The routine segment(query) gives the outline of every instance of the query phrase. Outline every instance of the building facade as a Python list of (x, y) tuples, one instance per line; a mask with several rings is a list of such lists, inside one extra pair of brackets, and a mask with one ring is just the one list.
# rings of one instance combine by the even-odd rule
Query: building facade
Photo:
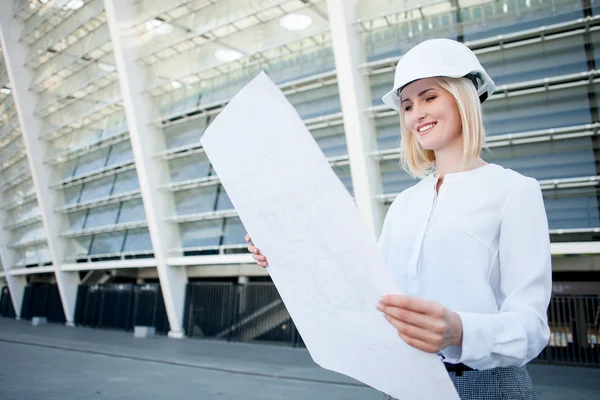
[[(21, 316), (24, 302), (56, 301), (66, 324), (77, 323), (77, 307), (83, 297), (79, 287), (108, 283), (159, 284), (170, 336), (183, 337), (188, 302), (185, 286), (192, 281), (249, 282), (268, 279), (264, 270), (254, 265), (245, 250), (244, 229), (200, 145), (199, 138), (228, 100), (260, 71), (266, 71), (294, 105), (376, 235), (379, 231), (387, 208), (396, 195), (416, 182), (399, 168), (399, 126), (397, 114), (384, 107), (380, 99), (392, 84), (395, 65), (405, 51), (424, 39), (446, 37), (462, 41), (473, 49), (499, 88), (483, 106), (487, 137), (485, 159), (540, 180), (550, 226), (556, 291), (561, 294), (599, 295), (600, 243), (598, 116), (600, 97), (600, 2), (592, 0), (428, 0), (203, 0), (181, 1), (153, 0), (9, 0), (0, 5), (1, 56), (0, 69), (0, 278), (5, 281), (16, 316)], [(34, 285), (51, 284), (43, 300), (32, 298)]]

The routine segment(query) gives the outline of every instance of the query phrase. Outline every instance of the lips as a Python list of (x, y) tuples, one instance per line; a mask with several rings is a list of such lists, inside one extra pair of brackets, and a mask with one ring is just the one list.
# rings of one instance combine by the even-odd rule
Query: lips
[(422, 136), (430, 132), (437, 124), (437, 122), (429, 122), (431, 123), (422, 124), (417, 127), (418, 134)]

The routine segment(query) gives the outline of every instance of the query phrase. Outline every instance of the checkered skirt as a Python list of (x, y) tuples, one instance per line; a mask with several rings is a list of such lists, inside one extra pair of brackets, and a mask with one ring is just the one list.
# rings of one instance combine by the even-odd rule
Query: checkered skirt
[[(487, 370), (473, 371), (464, 371), (461, 376), (456, 376), (455, 372), (450, 372), (449, 375), (459, 395), (462, 400), (538, 400), (539, 398), (528, 373), (525, 367), (502, 367)], [(384, 395), (384, 400), (398, 400), (388, 395)]]

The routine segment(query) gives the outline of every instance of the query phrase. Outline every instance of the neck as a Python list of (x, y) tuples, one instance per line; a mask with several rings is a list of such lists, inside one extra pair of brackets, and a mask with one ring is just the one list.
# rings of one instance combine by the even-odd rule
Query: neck
[(441, 177), (448, 173), (453, 173), (462, 172), (478, 168), (486, 164), (484, 160), (479, 157), (470, 163), (462, 163), (462, 145), (454, 149), (444, 149), (435, 152), (435, 167), (437, 174)]

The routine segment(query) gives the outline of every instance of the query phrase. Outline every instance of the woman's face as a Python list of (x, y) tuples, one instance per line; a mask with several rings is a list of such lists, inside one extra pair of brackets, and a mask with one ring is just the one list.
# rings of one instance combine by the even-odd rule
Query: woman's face
[(426, 78), (411, 83), (402, 90), (400, 99), (403, 110), (405, 123), (420, 145), (426, 150), (432, 150), (436, 152), (449, 148), (463, 145), (461, 136), (462, 126), (460, 114), (454, 98), (451, 94), (440, 86), (436, 78)]

